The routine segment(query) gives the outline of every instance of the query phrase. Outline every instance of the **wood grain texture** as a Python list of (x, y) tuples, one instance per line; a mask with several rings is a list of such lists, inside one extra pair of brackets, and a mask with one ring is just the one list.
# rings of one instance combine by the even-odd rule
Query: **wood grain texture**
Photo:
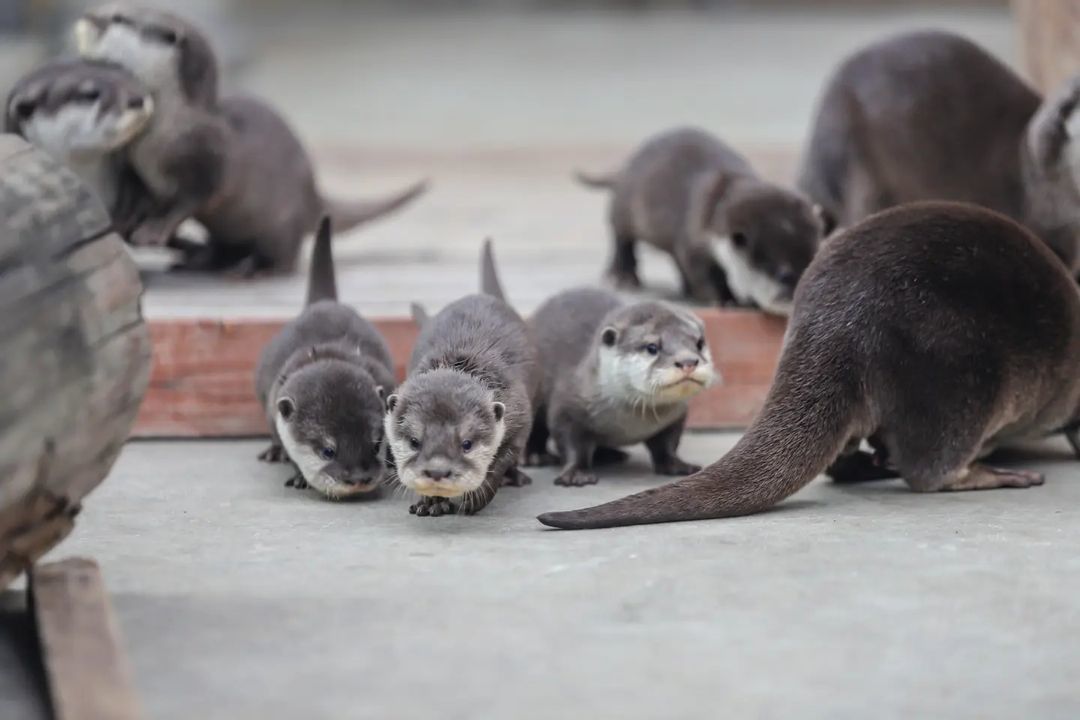
[(99, 568), (93, 560), (74, 558), (35, 567), (30, 574), (31, 605), (39, 638), (54, 716), (58, 720), (136, 720), (141, 717), (128, 662)]
[(1013, 10), (1016, 17), (1024, 62), (1027, 74), (1032, 83), (1044, 94), (1051, 92), (1066, 80), (1080, 71), (1080, 0), (1012, 0)]
[(0, 589), (68, 533), (81, 498), (103, 480), (129, 433), (149, 376), (150, 340), (140, 310), (141, 282), (120, 238), (110, 233), (107, 212), (76, 176), (13, 136), (0, 135), (0, 348), (0, 388), (5, 400), (0, 406)]
[[(263, 435), (269, 430), (254, 394), (254, 370), (259, 354), (267, 341), (280, 329), (283, 321), (265, 320), (174, 320), (150, 321), (154, 352), (150, 385), (133, 432), (138, 437), (233, 437)], [(706, 309), (699, 311), (723, 382), (693, 401), (689, 425), (697, 429), (746, 427), (760, 409), (774, 374), (785, 325), (783, 321), (756, 312)], [(391, 347), (399, 380), (404, 378), (406, 363), (418, 330), (409, 318), (372, 319)]]

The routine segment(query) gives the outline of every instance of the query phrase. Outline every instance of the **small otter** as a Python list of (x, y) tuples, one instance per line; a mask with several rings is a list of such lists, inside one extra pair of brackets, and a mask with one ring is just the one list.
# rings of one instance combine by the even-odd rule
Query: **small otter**
[(635, 242), (648, 242), (671, 255), (682, 278), (684, 294), (698, 302), (756, 306), (768, 312), (787, 315), (795, 285), (830, 226), (817, 208), (798, 194), (759, 178), (745, 159), (720, 140), (697, 128), (681, 128), (657, 135), (644, 143), (631, 157), (622, 170), (607, 177), (577, 173), (582, 184), (613, 190), (609, 213), (615, 247), (608, 274), (619, 289), (639, 289)]
[(164, 245), (183, 221), (192, 216), (206, 228), (210, 239), (206, 248), (192, 251), (181, 267), (210, 270), (234, 266), (245, 274), (293, 271), (303, 238), (324, 214), (330, 214), (338, 233), (401, 208), (427, 190), (424, 181), (386, 198), (345, 203), (327, 200), (318, 191), (308, 154), (289, 125), (267, 104), (249, 97), (218, 98), (218, 64), (208, 40), (193, 25), (168, 12), (128, 2), (116, 2), (86, 13), (75, 27), (81, 55), (117, 62), (130, 70), (152, 90), (157, 109), (148, 129), (130, 144), (129, 161), (165, 210), (133, 231), (132, 242), (137, 245)]
[[(536, 351), (526, 324), (507, 303), (495, 275), (490, 240), (484, 244), (481, 294), (469, 295), (454, 302), (423, 323), (409, 362), (409, 375), (396, 394), (388, 398), (389, 413), (385, 416), (385, 433), (401, 484), (423, 496), (409, 510), (418, 516), (439, 516), (459, 509), (468, 515), (479, 511), (491, 501), (501, 485), (525, 485), (531, 480), (516, 467), (529, 435), (539, 379)], [(450, 500), (460, 498), (458, 508)]]
[(1045, 101), (1011, 70), (973, 42), (945, 31), (908, 32), (867, 46), (843, 61), (826, 85), (802, 163), (799, 188), (848, 226), (882, 209), (918, 200), (949, 200), (971, 202), (1002, 212), (1028, 227), (1062, 259), (1075, 275), (1080, 268), (1080, 145), (1071, 141), (1080, 129), (1080, 115), (1074, 111), (1080, 98), (1080, 75)]
[(1048, 247), (1010, 218), (974, 205), (924, 201), (883, 211), (828, 240), (800, 282), (780, 364), (763, 410), (733, 449), (723, 458), (691, 477), (591, 509), (541, 514), (540, 523), (561, 528), (589, 528), (735, 516), (759, 512), (788, 497), (816, 477), (855, 440), (868, 437), (913, 490), (924, 492), (1034, 486), (1044, 481), (1037, 473), (995, 468), (978, 461), (999, 445), (1077, 428), (1080, 403), (1080, 290)]
[(655, 472), (664, 475), (686, 475), (702, 469), (679, 459), (676, 454), (686, 420), (688, 400), (713, 383), (716, 377), (702, 322), (692, 314), (660, 302), (626, 303), (611, 291), (585, 288), (564, 291), (544, 302), (529, 321), (538, 352), (542, 376), (540, 399), (526, 455), (533, 464), (553, 464), (559, 460), (547, 454), (548, 437), (552, 434), (564, 465), (554, 484), (576, 486), (598, 482), (591, 470), (596, 451), (644, 442), (651, 455)]
[(125, 234), (146, 210), (144, 203), (151, 199), (124, 159), (121, 150), (146, 127), (154, 113), (153, 99), (141, 82), (123, 67), (103, 62), (80, 60), (62, 60), (49, 63), (20, 78), (7, 97), (4, 128), (6, 132), (16, 133), (74, 171), (104, 203), (118, 232)]
[(333, 500), (370, 493), (380, 486), (385, 471), (381, 449), (384, 396), (394, 389), (393, 363), (389, 348), (376, 328), (352, 309), (338, 302), (331, 244), (331, 222), (325, 217), (319, 225), (312, 256), (305, 307), (298, 317), (285, 325), (263, 350), (256, 371), (256, 393), (266, 412), (272, 434), (271, 446), (258, 457), (269, 462), (293, 461), (299, 473), (285, 484), (299, 488), (313, 487)]

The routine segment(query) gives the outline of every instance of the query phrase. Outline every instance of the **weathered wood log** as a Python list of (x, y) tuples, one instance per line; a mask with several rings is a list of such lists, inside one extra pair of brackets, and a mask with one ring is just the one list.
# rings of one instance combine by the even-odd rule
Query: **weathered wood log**
[(1041, 92), (1050, 93), (1068, 78), (1080, 71), (1080, 0), (1013, 0), (1013, 8), (1018, 24), (1023, 60), (1028, 77)]
[[(281, 327), (283, 321), (261, 320), (176, 319), (150, 321), (154, 350), (154, 364), (149, 388), (133, 433), (140, 437), (230, 437), (262, 435), (268, 432), (265, 416), (254, 395), (254, 369), (261, 349)], [(784, 320), (752, 311), (705, 309), (697, 310), (705, 325), (707, 337), (723, 382), (691, 401), (689, 427), (701, 429), (740, 428), (747, 426), (762, 406), (776, 368), (785, 325)], [(377, 318), (372, 320), (385, 336), (392, 351), (399, 379), (404, 378), (405, 366), (418, 330), (410, 318)]]
[(136, 268), (119, 237), (110, 232), (107, 211), (74, 174), (14, 136), (0, 134), (0, 396), (0, 589), (69, 533), (81, 499), (105, 478), (129, 433), (148, 381), (151, 346), (139, 305), (142, 288)]

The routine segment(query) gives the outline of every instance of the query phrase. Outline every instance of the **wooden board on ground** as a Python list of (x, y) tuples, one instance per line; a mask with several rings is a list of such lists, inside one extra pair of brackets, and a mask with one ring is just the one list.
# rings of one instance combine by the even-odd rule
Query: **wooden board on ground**
[(130, 669), (98, 566), (93, 560), (75, 558), (37, 566), (30, 573), (31, 600), (56, 720), (137, 720), (141, 714), (135, 693)]
[[(282, 320), (198, 320), (176, 319), (150, 321), (154, 357), (149, 389), (135, 425), (135, 437), (235, 437), (267, 434), (268, 426), (254, 394), (254, 368), (264, 344), (281, 328)], [(785, 325), (783, 320), (755, 312), (707, 309), (697, 311), (705, 323), (707, 338), (724, 381), (692, 401), (689, 426), (702, 429), (745, 427), (755, 416), (765, 398), (775, 370)], [(418, 330), (411, 320), (402, 318), (374, 319), (392, 349), (399, 379), (404, 377), (406, 363)]]
[(107, 211), (75, 175), (13, 135), (0, 135), (0, 348), (0, 396), (0, 589), (69, 533), (80, 500), (103, 480), (125, 442), (148, 379), (151, 343), (140, 310), (141, 282), (120, 238), (110, 232)]
[(1013, 6), (1017, 21), (1024, 62), (1028, 76), (1038, 89), (1045, 94), (1051, 92), (1067, 79), (1080, 71), (1080, 0), (1013, 0)]

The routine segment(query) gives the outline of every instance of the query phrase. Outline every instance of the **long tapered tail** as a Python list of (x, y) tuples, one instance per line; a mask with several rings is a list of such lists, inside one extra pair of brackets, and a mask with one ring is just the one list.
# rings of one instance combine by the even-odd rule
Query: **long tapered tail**
[(612, 189), (617, 183), (621, 174), (618, 170), (606, 173), (590, 173), (578, 170), (574, 172), (575, 179), (584, 186), (596, 189)]
[(548, 526), (565, 529), (586, 529), (731, 517), (763, 511), (799, 490), (824, 471), (840, 452), (851, 432), (858, 403), (856, 385), (838, 378), (821, 377), (805, 382), (812, 374), (801, 372), (802, 381), (794, 383), (784, 369), (798, 364), (793, 359), (785, 358), (764, 409), (744, 436), (728, 454), (696, 474), (669, 484), (586, 509), (541, 514), (537, 520)]
[(506, 296), (498, 276), (493, 253), (493, 244), (491, 239), (486, 239), (483, 245), (481, 259), (481, 292), (506, 302)]
[(426, 180), (421, 180), (396, 193), (375, 199), (346, 201), (329, 198), (324, 198), (323, 203), (332, 219), (336, 232), (341, 233), (365, 223), (370, 222), (405, 207), (428, 190), (430, 183)]
[(309, 269), (307, 294), (305, 306), (323, 300), (337, 300), (336, 280), (332, 247), (332, 222), (329, 216), (323, 216), (320, 221), (312, 251)]

